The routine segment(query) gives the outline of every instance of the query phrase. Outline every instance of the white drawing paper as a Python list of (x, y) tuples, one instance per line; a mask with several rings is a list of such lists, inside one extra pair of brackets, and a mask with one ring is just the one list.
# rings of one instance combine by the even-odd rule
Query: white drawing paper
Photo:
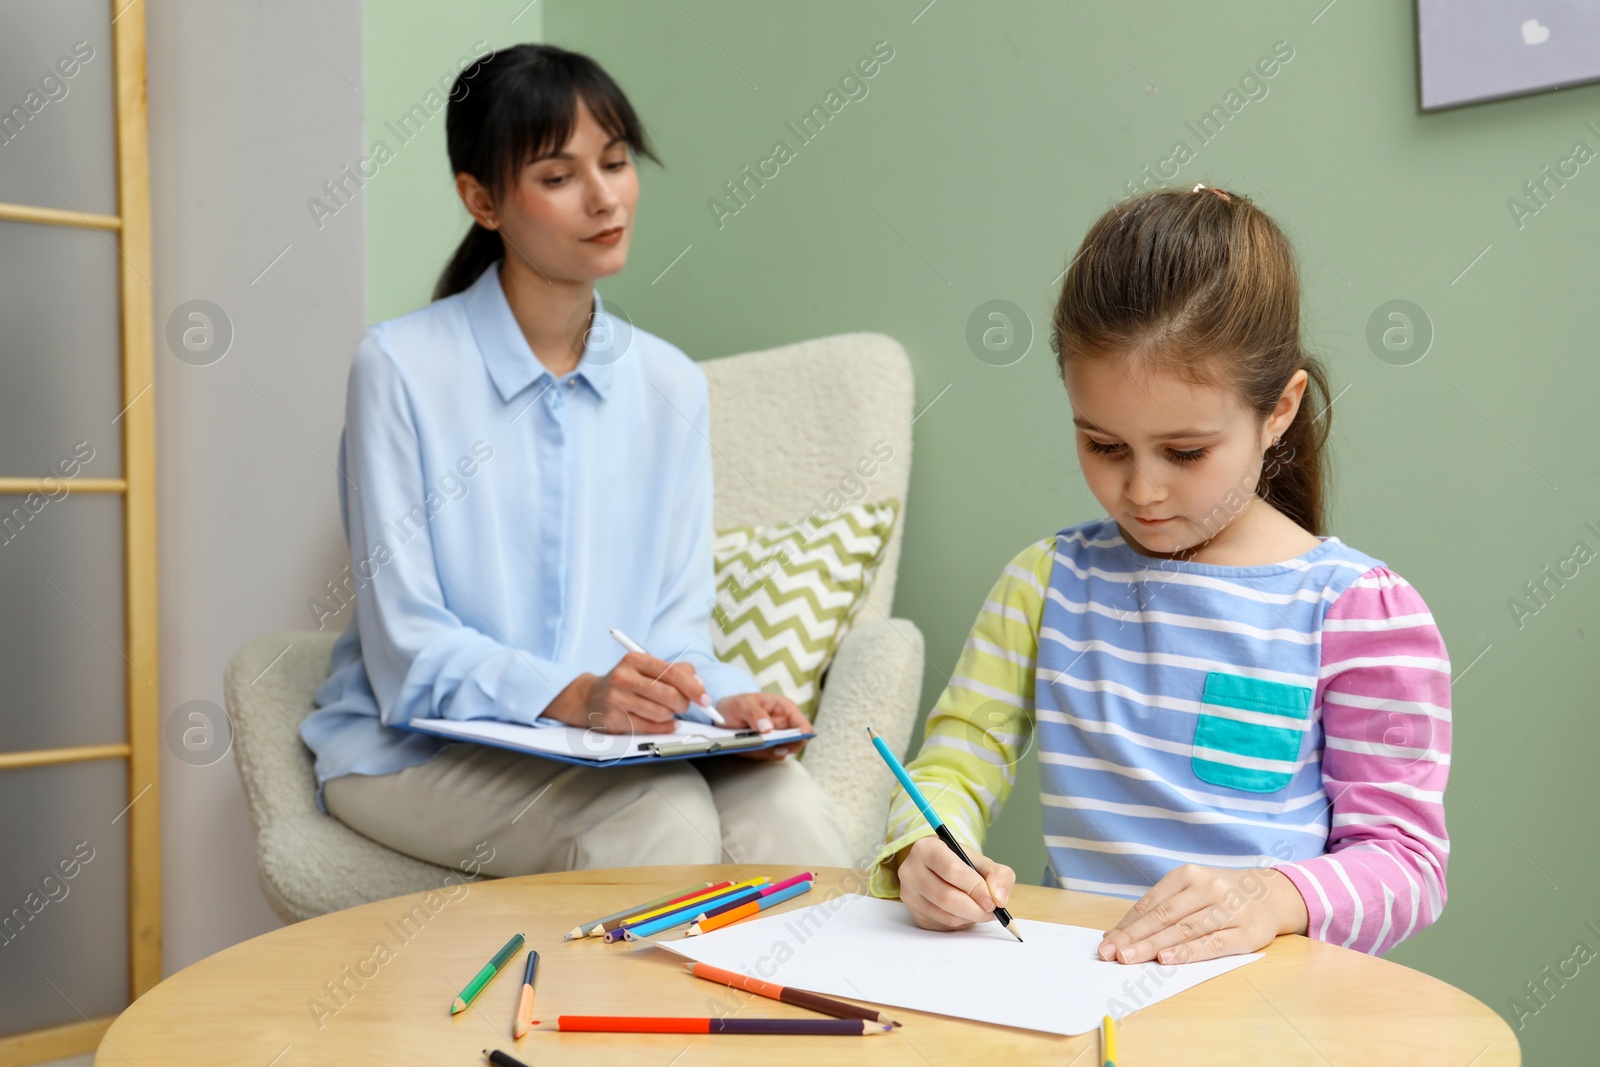
[(1022, 943), (994, 921), (951, 933), (917, 928), (903, 903), (848, 893), (808, 908), (746, 920), (704, 935), (653, 942), (693, 960), (798, 988), (867, 1002), (1065, 1035), (1078, 1035), (1098, 1028), (1105, 1014), (1118, 1018), (1261, 958), (1259, 953), (1178, 965), (1126, 964), (1101, 961), (1096, 955), (1102, 931), (1015, 917)]

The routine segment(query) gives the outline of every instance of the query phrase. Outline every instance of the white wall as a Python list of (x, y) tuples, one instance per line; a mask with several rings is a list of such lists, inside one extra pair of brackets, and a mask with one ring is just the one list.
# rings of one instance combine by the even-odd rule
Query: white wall
[[(185, 701), (203, 699), (221, 706), (223, 664), (245, 641), (274, 629), (311, 629), (305, 603), (347, 560), (339, 524), (335, 470), (347, 368), (364, 323), (363, 205), (359, 200), (319, 233), (304, 202), (363, 151), (362, 11), (358, 0), (154, 0), (147, 4), (154, 238), (154, 302), (158, 351), (156, 373), (163, 717)], [(163, 762), (164, 908), (166, 973), (279, 924), (258, 888), (244, 795), (231, 756), (207, 767), (190, 766), (167, 751)], [(223, 309), (235, 330), (231, 350), (207, 367), (182, 362), (166, 349), (165, 323), (173, 308), (190, 299), (208, 299)]]

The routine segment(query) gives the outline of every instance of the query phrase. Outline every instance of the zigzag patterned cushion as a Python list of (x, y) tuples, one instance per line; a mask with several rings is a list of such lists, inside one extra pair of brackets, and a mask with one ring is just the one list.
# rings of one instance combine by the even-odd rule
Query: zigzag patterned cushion
[(740, 527), (718, 532), (714, 544), (718, 604), (712, 610), (712, 645), (719, 659), (748, 668), (763, 690), (789, 696), (809, 718), (814, 712), (820, 678), (861, 605), (886, 550), (898, 513), (898, 499), (855, 505), (822, 520), (811, 514), (795, 523), (770, 527)]

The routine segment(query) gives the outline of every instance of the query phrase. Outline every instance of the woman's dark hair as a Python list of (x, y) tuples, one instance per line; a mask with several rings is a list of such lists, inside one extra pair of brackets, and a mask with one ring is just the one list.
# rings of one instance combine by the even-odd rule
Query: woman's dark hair
[(1331, 416), (1327, 376), (1322, 364), (1301, 345), (1298, 274), (1289, 240), (1271, 218), (1242, 195), (1213, 188), (1195, 190), (1163, 189), (1138, 194), (1119, 203), (1094, 222), (1068, 269), (1053, 318), (1052, 345), (1063, 374), (1069, 359), (1136, 356), (1196, 384), (1223, 384), (1235, 389), (1261, 421), (1271, 412), (1295, 371), (1306, 370), (1309, 380), (1299, 408), (1279, 445), (1268, 452), (1256, 493), (1310, 533), (1324, 534), (1327, 481), (1325, 448)]
[[(497, 201), (529, 161), (563, 147), (576, 127), (580, 100), (606, 132), (625, 141), (634, 154), (661, 163), (649, 146), (642, 124), (622, 90), (600, 65), (585, 55), (544, 44), (521, 44), (492, 52), (457, 77), (450, 94), (446, 120), (447, 149), (452, 174), (471, 173)], [(505, 254), (501, 235), (474, 222), (437, 281), (432, 298), (438, 300), (467, 289), (487, 268)]]

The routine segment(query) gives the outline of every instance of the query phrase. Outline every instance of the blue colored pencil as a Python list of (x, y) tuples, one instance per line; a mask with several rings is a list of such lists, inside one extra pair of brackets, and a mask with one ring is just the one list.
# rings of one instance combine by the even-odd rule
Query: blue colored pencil
[(622, 940), (648, 936), (674, 926), (689, 922), (710, 908), (716, 907), (735, 898), (759, 892), (760, 886), (740, 886), (720, 895), (703, 899), (687, 906), (635, 924), (624, 924), (604, 934), (604, 942), (611, 943)]
[[(867, 731), (874, 746), (940, 839), (967, 865), (976, 871), (976, 866), (966, 854), (959, 843), (883, 739), (869, 726)], [(1000, 922), (1020, 943), (1023, 939), (1013, 924), (1013, 919), (1008, 911), (997, 903), (993, 913)]]

